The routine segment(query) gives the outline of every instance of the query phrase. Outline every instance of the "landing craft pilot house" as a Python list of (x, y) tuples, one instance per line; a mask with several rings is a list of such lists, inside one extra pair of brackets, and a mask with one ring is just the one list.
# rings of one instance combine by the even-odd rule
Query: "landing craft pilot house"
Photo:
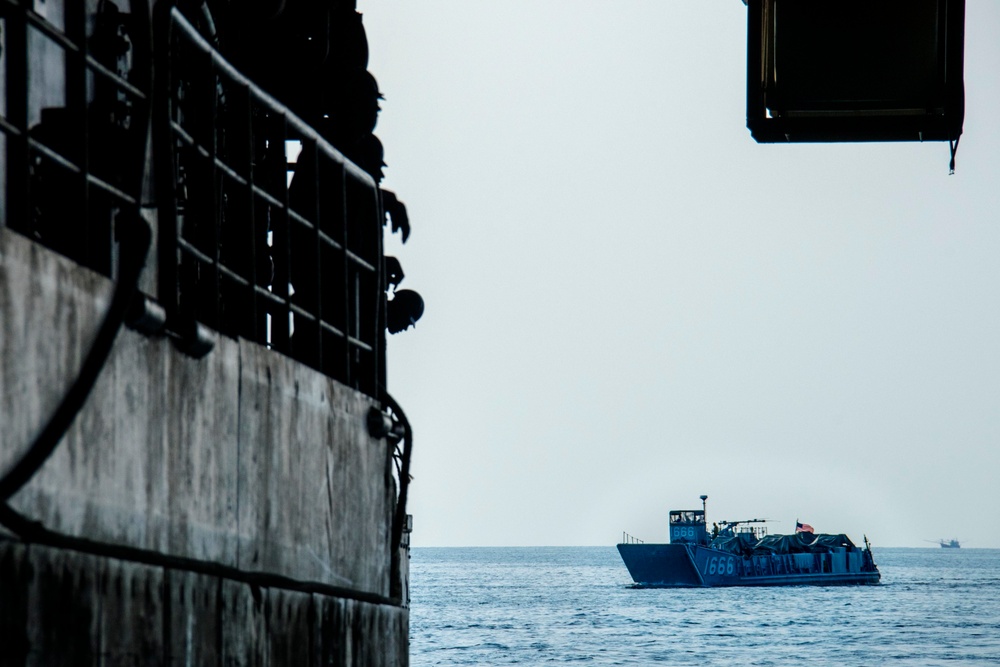
[(669, 513), (669, 530), (671, 543), (686, 543), (707, 545), (710, 541), (706, 526), (705, 510), (674, 510)]

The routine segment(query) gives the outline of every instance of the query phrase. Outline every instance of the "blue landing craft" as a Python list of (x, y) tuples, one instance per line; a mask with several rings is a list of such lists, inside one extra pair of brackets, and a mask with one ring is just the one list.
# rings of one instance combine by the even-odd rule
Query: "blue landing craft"
[(647, 544), (626, 535), (617, 547), (625, 565), (636, 584), (643, 587), (832, 585), (878, 584), (880, 577), (866, 537), (864, 548), (858, 547), (845, 535), (815, 534), (804, 530), (791, 535), (767, 535), (762, 519), (718, 522), (710, 535), (706, 525), (705, 504), (706, 496), (702, 496), (702, 510), (674, 510), (669, 513), (670, 544)]

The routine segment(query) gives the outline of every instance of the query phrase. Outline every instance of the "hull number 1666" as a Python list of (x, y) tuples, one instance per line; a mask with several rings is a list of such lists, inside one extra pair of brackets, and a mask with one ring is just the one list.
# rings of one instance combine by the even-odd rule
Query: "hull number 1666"
[(735, 571), (736, 566), (734, 557), (725, 557), (713, 556), (707, 560), (704, 574), (711, 575), (733, 575)]

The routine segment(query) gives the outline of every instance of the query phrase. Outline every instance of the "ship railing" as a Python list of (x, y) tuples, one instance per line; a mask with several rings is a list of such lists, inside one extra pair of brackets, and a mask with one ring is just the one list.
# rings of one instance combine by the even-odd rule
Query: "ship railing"
[(622, 544), (644, 544), (644, 541), (637, 538), (623, 531), (622, 538)]
[(229, 64), (175, 7), (167, 17), (157, 68), (164, 103), (156, 106), (154, 119), (160, 211), (159, 258), (159, 298), (180, 329), (197, 333), (197, 323), (227, 336), (248, 339), (293, 358), (373, 397), (384, 384), (384, 286), (382, 250), (383, 213), (379, 189), (372, 177), (350, 161), (315, 130)]
[[(384, 281), (382, 263), (382, 204), (378, 185), (317, 132), (230, 65), (175, 7), (158, 15), (156, 22), (158, 52), (154, 63), (149, 47), (147, 2), (131, 0), (113, 3), (32, 3), (0, 0), (0, 227), (5, 226), (111, 278), (117, 277), (118, 228), (139, 212), (145, 177), (145, 141), (152, 98), (157, 205), (159, 209), (157, 299), (166, 310), (174, 332), (198, 331), (195, 322), (230, 337), (244, 337), (295, 359), (373, 396), (384, 383)], [(154, 68), (159, 90), (149, 93)]]
[(146, 22), (146, 1), (121, 0), (117, 3), (75, 2), (22, 2), (0, 0), (0, 227), (6, 227), (106, 276), (116, 277), (118, 249), (116, 227), (127, 223), (127, 218), (138, 214), (149, 106), (148, 38), (143, 29)]

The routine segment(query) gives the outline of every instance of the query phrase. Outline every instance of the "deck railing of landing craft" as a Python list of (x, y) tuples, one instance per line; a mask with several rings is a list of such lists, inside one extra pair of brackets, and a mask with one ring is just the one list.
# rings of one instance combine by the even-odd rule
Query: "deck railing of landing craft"
[(160, 178), (160, 299), (175, 322), (198, 322), (228, 336), (246, 338), (294, 358), (373, 397), (384, 382), (384, 278), (382, 274), (382, 208), (377, 183), (301, 120), (229, 64), (175, 8), (165, 21), (157, 68), (166, 103), (154, 109), (154, 133)]
[(632, 536), (627, 533), (623, 531), (622, 544), (644, 544), (644, 541)]

